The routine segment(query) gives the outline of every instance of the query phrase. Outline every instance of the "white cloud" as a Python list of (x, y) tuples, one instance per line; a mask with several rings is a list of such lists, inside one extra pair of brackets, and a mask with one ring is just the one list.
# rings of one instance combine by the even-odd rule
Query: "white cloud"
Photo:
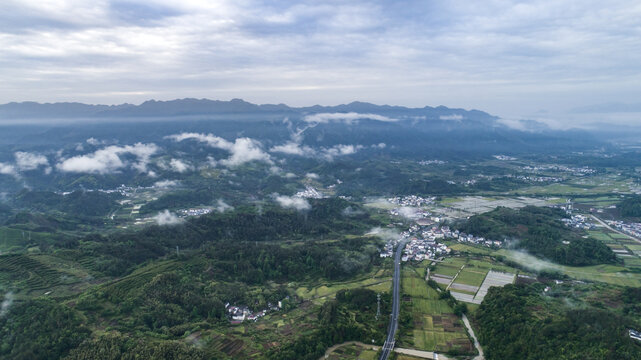
[(298, 177), (296, 175), (296, 174), (289, 172), (285, 174), (285, 178), (286, 178), (290, 179)]
[(50, 171), (49, 163), (47, 159), (44, 155), (26, 152), (16, 152), (14, 154), (16, 161), (16, 165), (20, 171), (34, 170), (41, 166), (45, 167), (45, 172)]
[(376, 114), (364, 114), (352, 112), (346, 113), (319, 113), (305, 116), (303, 119), (305, 122), (312, 123), (319, 123), (340, 122), (351, 123), (356, 121), (365, 119), (381, 121), (386, 122), (393, 122), (398, 120), (384, 116)]
[(19, 176), (17, 171), (14, 165), (0, 162), (0, 174), (6, 175), (10, 175), (15, 177)]
[(311, 209), (311, 206), (307, 200), (303, 198), (297, 197), (293, 197), (282, 195), (276, 195), (275, 198), (276, 202), (281, 206), (285, 208), (290, 208), (295, 209), (300, 211), (307, 210)]
[(169, 166), (172, 170), (179, 173), (183, 173), (185, 172), (193, 169), (193, 167), (189, 164), (179, 159), (172, 158), (170, 161)]
[(155, 216), (153, 218), (156, 222), (157, 224), (162, 226), (165, 225), (175, 225), (179, 224), (183, 222), (183, 220), (168, 210), (165, 210), (160, 212)]
[(261, 161), (271, 164), (272, 160), (268, 154), (262, 150), (262, 145), (259, 141), (245, 137), (236, 139), (232, 142), (212, 134), (190, 133), (183, 133), (167, 136), (166, 138), (171, 139), (178, 142), (190, 139), (205, 143), (211, 147), (226, 150), (232, 155), (226, 159), (216, 161), (213, 165), (219, 163), (223, 165), (232, 167), (237, 166), (250, 161)]
[[(61, 161), (55, 166), (61, 171), (66, 172), (87, 173), (106, 174), (115, 172), (129, 166), (141, 172), (146, 172), (150, 157), (160, 149), (154, 144), (146, 144), (138, 143), (133, 145), (119, 146), (111, 146), (101, 149), (89, 154), (72, 157)], [(130, 162), (121, 158), (121, 155), (131, 154), (136, 157), (136, 162)]]
[(315, 173), (308, 173), (304, 176), (307, 178), (316, 180), (319, 179), (319, 175)]
[(217, 202), (215, 209), (219, 212), (223, 212), (234, 209), (234, 207), (228, 204), (221, 199), (218, 199)]
[(448, 120), (459, 121), (463, 120), (463, 116), (459, 114), (452, 114), (448, 115), (443, 115), (439, 116), (439, 119), (442, 120)]
[(237, 138), (233, 144), (232, 148), (230, 149), (231, 157), (220, 161), (223, 165), (232, 166), (237, 166), (250, 161), (262, 161), (268, 163), (272, 163), (269, 155), (262, 150), (260, 142), (249, 138)]
[(276, 152), (288, 154), (292, 155), (307, 156), (312, 156), (316, 153), (315, 150), (308, 146), (302, 145), (297, 142), (291, 141), (282, 145), (278, 145), (273, 147), (268, 150), (271, 152)]
[(13, 303), (14, 297), (13, 293), (11, 292), (7, 292), (4, 296), (3, 300), (0, 306), (0, 318), (6, 315), (6, 314)]
[(301, 2), (273, 2), (254, 0), (185, 1), (151, 0), (143, 2), (125, 1), (27, 1), (7, 0), (0, 2), (0, 44), (2, 51), (0, 102), (31, 99), (42, 101), (80, 100), (93, 103), (97, 99), (110, 103), (174, 97), (176, 93), (194, 97), (246, 97), (262, 103), (287, 100), (298, 105), (310, 105), (310, 99), (326, 105), (357, 98), (369, 101), (415, 105), (454, 104), (488, 109), (503, 116), (519, 117), (549, 103), (553, 111), (603, 101), (635, 101), (641, 85), (641, 52), (635, 50), (641, 43), (638, 29), (641, 7), (636, 0), (593, 1), (491, 0), (481, 3), (454, 1), (427, 2), (415, 0), (402, 3), (361, 1)]
[(104, 144), (104, 141), (100, 141), (92, 137), (88, 138), (85, 142), (91, 145), (96, 146), (103, 144)]
[(179, 181), (173, 180), (162, 180), (154, 183), (153, 187), (158, 188), (168, 188), (177, 186), (181, 183)]
[(323, 149), (322, 154), (327, 160), (331, 160), (335, 157), (340, 156), (351, 155), (364, 148), (362, 145), (350, 145), (340, 144), (332, 147)]
[(381, 142), (382, 143), (372, 145), (372, 149), (373, 148), (383, 149), (386, 148), (387, 145), (385, 143)]

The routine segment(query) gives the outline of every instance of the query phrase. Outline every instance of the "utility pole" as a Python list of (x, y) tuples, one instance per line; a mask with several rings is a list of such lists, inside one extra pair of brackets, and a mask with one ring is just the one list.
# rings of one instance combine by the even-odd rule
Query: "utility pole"
[(179, 255), (179, 246), (176, 246), (176, 253), (178, 257)]
[(381, 295), (379, 292), (377, 295), (377, 307), (376, 320), (378, 320), (380, 316), (380, 303)]

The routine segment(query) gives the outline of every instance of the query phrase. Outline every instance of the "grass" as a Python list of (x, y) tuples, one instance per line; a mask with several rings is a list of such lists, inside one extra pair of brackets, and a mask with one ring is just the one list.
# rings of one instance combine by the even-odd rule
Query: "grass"
[(466, 284), (464, 285), (480, 286), (482, 283), (488, 271), (483, 271), (481, 272), (470, 270), (466, 267), (458, 276), (455, 281), (455, 283)]
[(481, 247), (473, 246), (461, 243), (453, 242), (447, 245), (455, 251), (461, 252), (465, 252), (473, 254), (488, 255), (492, 253), (491, 249), (485, 247)]
[[(43, 233), (11, 228), (2, 226), (4, 227), (0, 227), (0, 252), (4, 253), (24, 250), (28, 245), (38, 242), (47, 241), (52, 241), (52, 235), (48, 233)], [(28, 241), (30, 237), (32, 241)]]
[(327, 297), (336, 294), (339, 290), (355, 288), (361, 287), (380, 286), (381, 289), (390, 289), (391, 279), (386, 278), (368, 278), (349, 282), (325, 284), (323, 285), (309, 288), (307, 287), (300, 287), (296, 289), (296, 294), (300, 297), (306, 300)]

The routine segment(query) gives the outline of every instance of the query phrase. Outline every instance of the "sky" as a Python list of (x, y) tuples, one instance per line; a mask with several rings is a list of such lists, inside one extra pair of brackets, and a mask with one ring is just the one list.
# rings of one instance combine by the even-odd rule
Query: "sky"
[[(641, 110), (641, 4), (638, 0), (474, 1), (440, 0), (351, 1), (159, 0), (132, 1), (124, 0), (1, 0), (0, 13), (0, 103), (15, 101), (77, 101), (96, 104), (139, 103), (149, 99), (164, 100), (189, 97), (227, 100), (238, 97), (254, 103), (286, 103), (293, 106), (332, 105), (357, 101), (418, 107), (442, 105), (483, 110), (508, 119), (533, 119), (554, 122), (562, 128), (564, 122), (577, 122), (591, 113), (594, 121), (608, 121), (618, 117), (634, 122)], [(619, 112), (612, 103), (623, 103), (638, 111)]]

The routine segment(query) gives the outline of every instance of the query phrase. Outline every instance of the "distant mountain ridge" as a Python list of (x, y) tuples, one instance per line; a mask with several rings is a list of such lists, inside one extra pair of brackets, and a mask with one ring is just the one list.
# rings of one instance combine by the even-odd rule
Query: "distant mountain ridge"
[(202, 115), (239, 114), (282, 114), (301, 115), (317, 113), (345, 113), (349, 112), (368, 113), (390, 116), (424, 117), (431, 119), (449, 120), (465, 119), (492, 122), (499, 118), (482, 111), (449, 108), (444, 106), (416, 108), (410, 108), (401, 106), (379, 105), (363, 102), (355, 102), (333, 106), (326, 106), (316, 105), (308, 107), (293, 107), (283, 104), (268, 104), (258, 105), (239, 99), (234, 99), (227, 101), (203, 99), (186, 98), (166, 101), (148, 100), (139, 105), (128, 104), (112, 105), (92, 105), (74, 102), (48, 103), (26, 102), (16, 102), (0, 105), (0, 119), (23, 119), (34, 118), (38, 119), (83, 118), (167, 117)]

